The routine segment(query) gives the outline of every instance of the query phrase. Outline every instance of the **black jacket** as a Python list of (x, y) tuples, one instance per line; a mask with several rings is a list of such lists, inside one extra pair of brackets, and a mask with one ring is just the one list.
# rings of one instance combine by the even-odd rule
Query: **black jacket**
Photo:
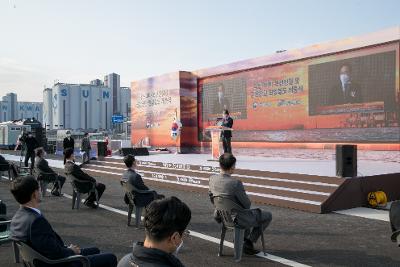
[(39, 145), (36, 139), (32, 136), (33, 137), (28, 137), (25, 139), (25, 143), (27, 148), (27, 153), (33, 153), (36, 148), (40, 146)]
[[(223, 120), (222, 126), (230, 128), (232, 128), (233, 124), (233, 119), (231, 117), (227, 117), (229, 118)], [(222, 131), (221, 133), (221, 137), (225, 137), (229, 138), (232, 137), (232, 131)]]
[(6, 161), (4, 157), (0, 155), (0, 171), (7, 171), (9, 168), (9, 162), (7, 160)]
[(90, 140), (89, 137), (84, 137), (81, 142), (81, 151), (87, 151), (91, 150)]
[(65, 137), (63, 141), (63, 148), (64, 150), (68, 148), (70, 148), (74, 149), (74, 140), (71, 136), (70, 138), (66, 137)]
[(55, 174), (56, 174), (53, 169), (49, 167), (48, 162), (46, 159), (40, 157), (36, 157), (35, 162), (35, 172), (37, 179), (40, 175), (45, 180), (54, 180), (55, 178)]
[(353, 103), (358, 103), (362, 102), (362, 97), (360, 85), (354, 82), (351, 82), (346, 85), (344, 90), (341, 82), (339, 82), (332, 88), (331, 89), (329, 96), (329, 104), (332, 105), (337, 105)]
[[(75, 255), (73, 251), (65, 246), (63, 241), (59, 235), (54, 231), (48, 221), (41, 215), (29, 208), (20, 207), (12, 219), (10, 228), (11, 232), (11, 236), (13, 240), (22, 241), (44, 256), (50, 259), (59, 259), (74, 255)], [(48, 266), (50, 265), (41, 264), (38, 266)]]
[[(149, 189), (144, 183), (142, 178), (140, 174), (131, 169), (127, 169), (123, 174), (122, 179), (126, 181), (137, 189), (142, 190), (149, 190)], [(135, 194), (135, 196), (134, 201), (136, 206), (142, 207), (147, 206), (150, 202), (154, 200), (154, 194)]]
[(144, 247), (142, 242), (138, 242), (134, 247), (132, 253), (127, 255), (119, 262), (118, 267), (133, 267), (137, 266), (142, 267), (184, 267), (180, 260), (173, 255), (160, 250), (159, 249), (147, 248)]
[[(91, 184), (96, 183), (96, 180), (92, 177), (86, 173), (82, 171), (80, 167), (74, 163), (70, 161), (67, 161), (64, 166), (64, 168), (66, 175), (72, 175), (74, 179), (78, 180), (78, 182), (81, 181), (90, 181), (93, 183)], [(89, 183), (84, 183), (86, 184), (81, 184), (82, 186), (78, 188), (83, 192), (88, 192), (92, 187), (93, 186)]]

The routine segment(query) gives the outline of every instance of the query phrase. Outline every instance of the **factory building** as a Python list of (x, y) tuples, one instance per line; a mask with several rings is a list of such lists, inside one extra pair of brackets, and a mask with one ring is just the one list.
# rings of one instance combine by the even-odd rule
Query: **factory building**
[(88, 84), (74, 84), (56, 83), (52, 89), (45, 89), (43, 93), (44, 101), (44, 106), (47, 129), (91, 129), (104, 130), (112, 128), (111, 122), (112, 120), (112, 96), (111, 89), (107, 87)]
[(18, 102), (16, 93), (9, 93), (2, 97), (2, 101), (0, 101), (0, 122), (3, 122), (15, 120), (20, 120), (34, 118), (41, 122), (43, 118), (43, 103), (39, 102)]

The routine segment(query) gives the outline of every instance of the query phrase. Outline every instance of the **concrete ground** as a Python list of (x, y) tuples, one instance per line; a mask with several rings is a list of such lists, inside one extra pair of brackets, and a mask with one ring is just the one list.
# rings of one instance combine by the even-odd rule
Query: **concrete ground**
[[(167, 196), (175, 195), (188, 204), (192, 211), (192, 219), (188, 228), (192, 231), (192, 235), (184, 243), (184, 247), (178, 256), (186, 266), (345, 266), (400, 266), (400, 248), (390, 241), (391, 230), (387, 219), (381, 220), (364, 218), (334, 213), (330, 214), (315, 214), (271, 206), (262, 206), (262, 208), (271, 211), (273, 215), (273, 221), (265, 232), (266, 245), (268, 257), (244, 256), (239, 265), (233, 261), (233, 250), (225, 246), (226, 256), (222, 257), (217, 256), (220, 226), (212, 218), (213, 210), (207, 194), (182, 191), (157, 187), (154, 189)], [(53, 227), (63, 238), (66, 244), (74, 243), (83, 246), (97, 245), (102, 251), (110, 251), (116, 254), (119, 260), (125, 254), (130, 252), (134, 241), (143, 240), (145, 230), (127, 226), (126, 206), (123, 201), (123, 191), (118, 181), (107, 176), (97, 177), (98, 181), (106, 184), (107, 188), (101, 200), (102, 208), (94, 210), (82, 206), (80, 210), (71, 210), (71, 200), (65, 196), (60, 198), (49, 196), (45, 197), (41, 204), (41, 210)], [(9, 181), (5, 179), (0, 179), (0, 198), (7, 204), (9, 217), (13, 215), (18, 206), (9, 191)], [(11, 245), (0, 245), (0, 266), (21, 266), (13, 263)], [(63, 190), (65, 194), (71, 195), (71, 188), (67, 180)], [(232, 237), (230, 233), (226, 240), (232, 242)], [(257, 242), (257, 247), (261, 249), (261, 244)]]

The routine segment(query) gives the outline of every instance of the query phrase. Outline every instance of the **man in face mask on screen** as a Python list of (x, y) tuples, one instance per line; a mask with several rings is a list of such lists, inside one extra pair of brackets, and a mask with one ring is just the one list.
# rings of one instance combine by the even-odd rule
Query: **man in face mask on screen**
[(221, 84), (216, 88), (218, 89), (217, 93), (217, 97), (214, 102), (213, 104), (213, 108), (212, 113), (215, 114), (220, 114), (224, 111), (222, 110), (230, 110), (230, 104), (226, 96), (225, 95), (225, 89), (223, 84)]
[(352, 70), (350, 65), (345, 64), (341, 66), (339, 75), (338, 80), (338, 85), (331, 89), (329, 101), (330, 105), (336, 105), (362, 102), (361, 90), (359, 85), (353, 81), (352, 76)]
[(145, 241), (136, 243), (133, 248), (133, 252), (122, 258), (118, 264), (118, 267), (130, 267), (134, 266), (147, 267), (164, 267), (168, 266), (175, 267), (182, 267), (184, 266), (177, 257), (178, 253), (182, 247), (185, 236), (188, 235), (187, 227), (191, 218), (191, 212), (187, 205), (175, 197), (171, 197), (153, 201), (147, 206), (144, 220), (145, 232)]

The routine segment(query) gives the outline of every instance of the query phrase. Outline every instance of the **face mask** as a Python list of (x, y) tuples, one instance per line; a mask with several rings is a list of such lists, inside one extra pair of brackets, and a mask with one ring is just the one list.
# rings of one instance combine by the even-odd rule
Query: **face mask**
[(343, 85), (344, 84), (345, 84), (349, 82), (350, 78), (348, 74), (340, 74), (340, 79)]
[(183, 240), (181, 240), (181, 242), (176, 248), (176, 249), (172, 254), (175, 256), (179, 255), (178, 254), (178, 253), (183, 246)]
[(70, 138), (71, 136), (71, 134), (67, 134), (67, 137)]
[(32, 137), (31, 133), (30, 135), (29, 133), (28, 137)]

